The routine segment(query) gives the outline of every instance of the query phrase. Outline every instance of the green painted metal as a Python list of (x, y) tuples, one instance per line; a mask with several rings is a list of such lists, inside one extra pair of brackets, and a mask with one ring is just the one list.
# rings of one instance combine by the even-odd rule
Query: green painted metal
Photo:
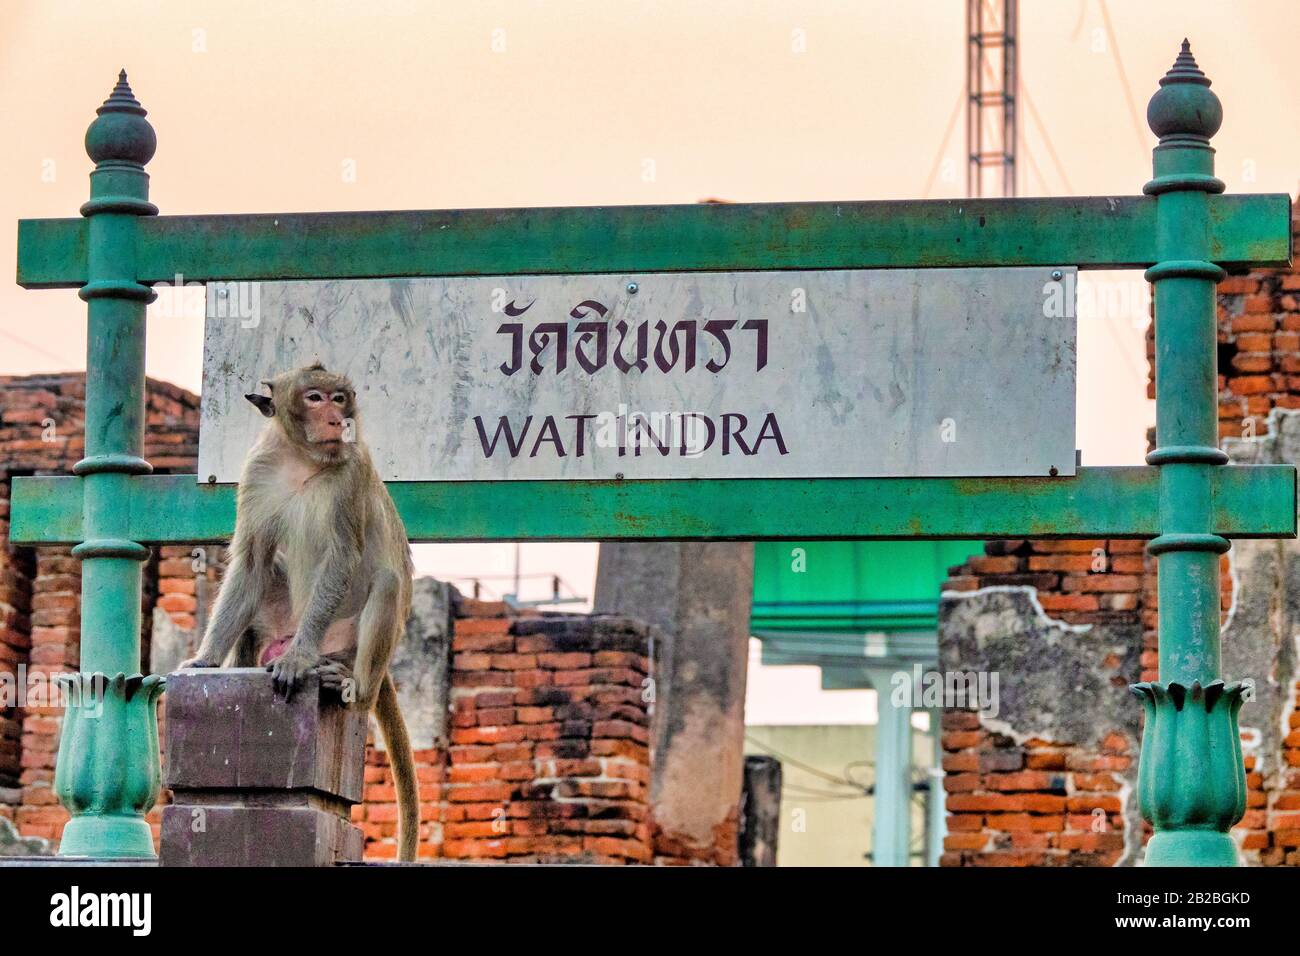
[(1222, 107), (1185, 43), (1148, 106), (1148, 123), (1160, 140), (1154, 152), (1154, 177), (1144, 190), (1156, 198), (1160, 261), (1146, 272), (1155, 287), (1157, 447), (1147, 459), (1160, 469), (1161, 534), (1148, 547), (1158, 558), (1159, 620), (1159, 681), (1133, 686), (1147, 710), (1139, 772), (1141, 810), (1157, 831), (1147, 847), (1147, 865), (1229, 865), (1236, 862), (1236, 847), (1227, 832), (1245, 811), (1245, 782), (1237, 723), (1242, 687), (1220, 681), (1220, 611), (1219, 556), (1229, 549), (1229, 540), (1215, 533), (1213, 481), (1228, 458), (1217, 446), (1215, 286), (1224, 273), (1213, 261), (1209, 195), (1224, 191), (1224, 184), (1214, 177), (1213, 151), (1209, 141), (1222, 123)]
[(948, 568), (983, 550), (979, 541), (828, 541), (807, 540), (786, 542), (761, 542), (756, 544), (751, 626), (754, 631), (790, 630), (863, 632), (868, 631), (934, 630), (937, 626), (938, 596)]
[(914, 663), (930, 669), (938, 660), (938, 631), (882, 631), (838, 632), (827, 630), (792, 630), (757, 630), (754, 635), (762, 641), (761, 661), (765, 666), (810, 665), (822, 668), (822, 685), (824, 689), (864, 688), (872, 686), (868, 672), (871, 667), (882, 667), (911, 672)]
[(145, 306), (154, 293), (135, 281), (137, 221), (158, 211), (148, 201), (148, 178), (143, 168), (156, 149), (154, 134), (123, 73), (86, 133), (86, 150), (95, 163), (89, 200), (82, 208), (87, 236), (85, 281), (79, 295), (89, 304), (84, 459), (74, 467), (83, 500), (76, 509), (84, 515), (74, 555), (82, 559), (81, 644), (80, 674), (64, 685), (79, 691), (68, 698), (57, 763), (56, 791), (72, 816), (62, 835), (61, 855), (153, 857), (152, 833), (143, 816), (156, 800), (160, 775), (154, 703), (161, 688), (158, 678), (141, 676), (140, 640), (142, 592), (140, 562), (148, 557), (148, 549), (130, 539), (127, 503), (132, 477), (151, 470), (143, 459), (145, 363)]
[(938, 585), (934, 585), (930, 599), (898, 600), (794, 601), (759, 601), (752, 607), (751, 628), (777, 631), (800, 630), (804, 631), (821, 630), (834, 632), (851, 631), (890, 631), (933, 630), (937, 625)]
[(78, 857), (126, 856), (153, 857), (152, 833), (142, 817), (155, 803), (161, 781), (156, 705), (165, 685), (162, 677), (117, 673), (112, 678), (84, 672), (65, 676), (60, 682), (67, 699), (79, 702), (66, 710), (62, 725), (54, 785), (57, 796), (74, 816), (63, 831), (59, 855)]
[(1138, 797), (1140, 811), (1156, 830), (1147, 848), (1146, 862), (1148, 866), (1237, 865), (1236, 845), (1227, 832), (1246, 811), (1247, 794), (1237, 717), (1243, 701), (1243, 685), (1215, 680), (1205, 687), (1194, 679), (1188, 687), (1178, 682), (1142, 682), (1133, 688), (1144, 704), (1145, 720), (1139, 768)]
[[(771, 540), (882, 538), (909, 539), (1055, 537), (1094, 538), (1149, 538), (1160, 534), (1159, 473), (1155, 467), (1084, 467), (1072, 478), (744, 480), (392, 483), (388, 485), (413, 541), (615, 540), (658, 539)], [(131, 477), (123, 487), (126, 538), (146, 544), (228, 540), (235, 524), (235, 487), (197, 484), (193, 475)], [(1296, 537), (1296, 469), (1291, 465), (1231, 466), (1213, 471), (1210, 484), (1216, 533), (1230, 537)], [(11, 541), (23, 544), (76, 542), (82, 540), (78, 480), (64, 477), (22, 477), (13, 479)]]
[[(144, 283), (172, 282), (178, 273), (188, 281), (350, 278), (409, 276), (936, 267), (978, 267), (1075, 264), (1082, 268), (1142, 268), (1160, 259), (1156, 235), (1156, 200), (1145, 197), (1088, 197), (1057, 199), (959, 200), (543, 208), (158, 217), (139, 224), (137, 280)], [(1213, 197), (1210, 207), (1212, 260), (1235, 267), (1278, 266), (1290, 261), (1289, 197), (1283, 195)], [(18, 282), (29, 288), (72, 287), (85, 281), (86, 225), (78, 220), (24, 220), (19, 223)]]

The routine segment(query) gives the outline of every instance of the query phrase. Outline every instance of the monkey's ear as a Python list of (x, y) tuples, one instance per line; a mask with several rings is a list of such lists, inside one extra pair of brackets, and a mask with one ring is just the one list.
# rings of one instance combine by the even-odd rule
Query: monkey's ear
[(273, 394), (273, 390), (274, 382), (269, 380), (263, 380), (259, 383), (267, 388), (269, 392)]
[(264, 396), (257, 394), (246, 394), (245, 398), (258, 408), (261, 413), (264, 417), (271, 418), (275, 416), (275, 406), (272, 398), (268, 396)]

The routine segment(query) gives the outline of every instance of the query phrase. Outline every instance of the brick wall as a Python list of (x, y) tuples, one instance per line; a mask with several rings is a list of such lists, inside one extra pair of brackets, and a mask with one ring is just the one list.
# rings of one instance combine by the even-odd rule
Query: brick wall
[[(1124, 849), (1124, 826), (1118, 794), (1137, 757), (1138, 743), (1120, 724), (1106, 729), (1099, 747), (1033, 736), (1021, 740), (995, 729), (970, 710), (945, 711), (941, 739), (949, 816), (943, 866), (1113, 865)], [(983, 587), (1033, 587), (1045, 613), (1073, 625), (1127, 625), (1136, 633), (1147, 597), (1143, 542), (1124, 540), (1071, 541), (1019, 540), (988, 542), (984, 554), (952, 569), (944, 590), (970, 593)], [(1137, 679), (1133, 654), (1104, 661), (1114, 684)], [(1141, 651), (1140, 667), (1155, 670), (1154, 652)], [(1002, 674), (1005, 684), (1017, 680), (1017, 674)]]
[[(1123, 857), (1126, 821), (1122, 815), (1141, 739), (1121, 728), (1099, 728), (1100, 745), (1032, 738), (1017, 741), (968, 710), (946, 712), (943, 739), (949, 831), (943, 865), (1113, 865)], [(951, 570), (945, 590), (969, 593), (985, 587), (1015, 585), (1033, 587), (1044, 612), (1067, 623), (1141, 628), (1141, 648), (1136, 664), (1117, 657), (1100, 665), (1113, 668), (1115, 683), (1156, 679), (1158, 602), (1154, 560), (1145, 557), (1140, 541), (1016, 541), (988, 543), (984, 553)], [(1300, 275), (1290, 270), (1261, 270), (1221, 282), (1218, 291), (1219, 437), (1264, 435), (1272, 408), (1300, 409)], [(1300, 865), (1300, 716), (1295, 710), (1300, 683), (1286, 680), (1288, 736), (1281, 742), (1281, 754), (1265, 755), (1289, 769), (1276, 776), (1259, 773), (1259, 756), (1246, 755), (1248, 810), (1236, 830), (1248, 863)], [(1225, 620), (1233, 599), (1229, 557), (1224, 556), (1221, 577)], [(1147, 328), (1148, 397), (1154, 397), (1154, 332)], [(1141, 827), (1140, 839), (1149, 838), (1149, 828)]]
[(983, 726), (977, 713), (952, 710), (943, 716), (944, 765), (950, 815), (942, 865), (1007, 866), (1077, 865), (1114, 865), (1125, 848), (1119, 794), (1123, 781), (1112, 771), (1128, 768), (1135, 757), (1130, 739), (1118, 731), (1107, 736), (1108, 744), (1099, 751), (1034, 738), (1020, 744)]
[[(643, 686), (650, 671), (649, 638), (645, 627), (626, 619), (577, 615), (508, 617), (505, 604), (462, 599), (455, 601), (450, 686), (451, 725), (449, 746), (416, 753), (422, 800), (420, 855), (431, 858), (612, 863), (649, 862), (652, 856), (646, 819), (649, 778), (648, 709)], [(354, 808), (353, 820), (364, 830), (368, 858), (394, 857), (397, 811), (387, 755), (371, 747), (367, 758), (365, 802)]]
[[(0, 667), (11, 674), (28, 659), (31, 646), (31, 603), (33, 580), (35, 576), (34, 554), (6, 547), (0, 550)], [(22, 726), (21, 715), (14, 706), (0, 707), (0, 814), (12, 820), (12, 804), (18, 803), (20, 798), (13, 790), (19, 783)], [(8, 534), (9, 484), (0, 479), (0, 532), (7, 542)]]
[[(80, 566), (67, 547), (16, 548), (8, 542), (10, 478), (16, 475), (67, 474), (84, 453), (84, 376), (78, 374), (0, 377), (0, 521), (5, 535), (0, 553), (0, 671), (16, 686), (22, 676), (24, 688), (40, 691), (54, 674), (76, 669), (80, 647)], [(45, 696), (35, 696), (24, 706), (0, 707), (0, 815), (13, 820), (22, 835), (57, 840), (67, 816), (52, 792), (54, 760), (57, 750), (61, 711)], [(167, 383), (151, 379), (147, 381), (145, 455), (157, 472), (192, 471), (197, 453), (198, 397)], [(145, 564), (143, 652), (148, 659), (151, 613), (156, 588), (156, 560)]]

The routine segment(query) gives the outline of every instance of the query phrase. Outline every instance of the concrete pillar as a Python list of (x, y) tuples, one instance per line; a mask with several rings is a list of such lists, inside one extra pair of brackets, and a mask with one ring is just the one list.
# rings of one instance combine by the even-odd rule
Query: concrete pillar
[(873, 686), (877, 692), (878, 718), (875, 763), (873, 842), (872, 856), (873, 866), (908, 866), (911, 824), (912, 709), (910, 695), (904, 703), (894, 704), (891, 680), (897, 668), (869, 668)]
[(167, 677), (165, 736), (166, 784), (173, 790), (174, 803), (164, 808), (160, 855), (163, 866), (319, 866), (361, 860), (362, 832), (349, 822), (350, 807), (362, 799), (367, 715), (322, 696), (313, 676), (287, 700), (273, 691), (270, 672), (260, 668), (185, 670)]
[(743, 771), (744, 706), (753, 579), (753, 545), (746, 543), (657, 542), (653, 543), (608, 543), (601, 546), (594, 606), (596, 613), (618, 613), (642, 620), (655, 628), (661, 638), (656, 675), (651, 811), (656, 830), (656, 853), (662, 856), (732, 865), (738, 861), (736, 832)]

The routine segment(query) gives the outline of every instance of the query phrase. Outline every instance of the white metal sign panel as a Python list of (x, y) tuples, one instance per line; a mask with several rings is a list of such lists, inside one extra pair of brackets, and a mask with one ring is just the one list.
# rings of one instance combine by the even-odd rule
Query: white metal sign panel
[(198, 480), (236, 482), (244, 456), (265, 421), (242, 396), (276, 373), (316, 361), (352, 377), (360, 400), (359, 429), (384, 480), (539, 480), (1070, 475), (1074, 472), (1076, 345), (1073, 268), (1041, 268), (571, 275), (286, 282), (208, 286)]

